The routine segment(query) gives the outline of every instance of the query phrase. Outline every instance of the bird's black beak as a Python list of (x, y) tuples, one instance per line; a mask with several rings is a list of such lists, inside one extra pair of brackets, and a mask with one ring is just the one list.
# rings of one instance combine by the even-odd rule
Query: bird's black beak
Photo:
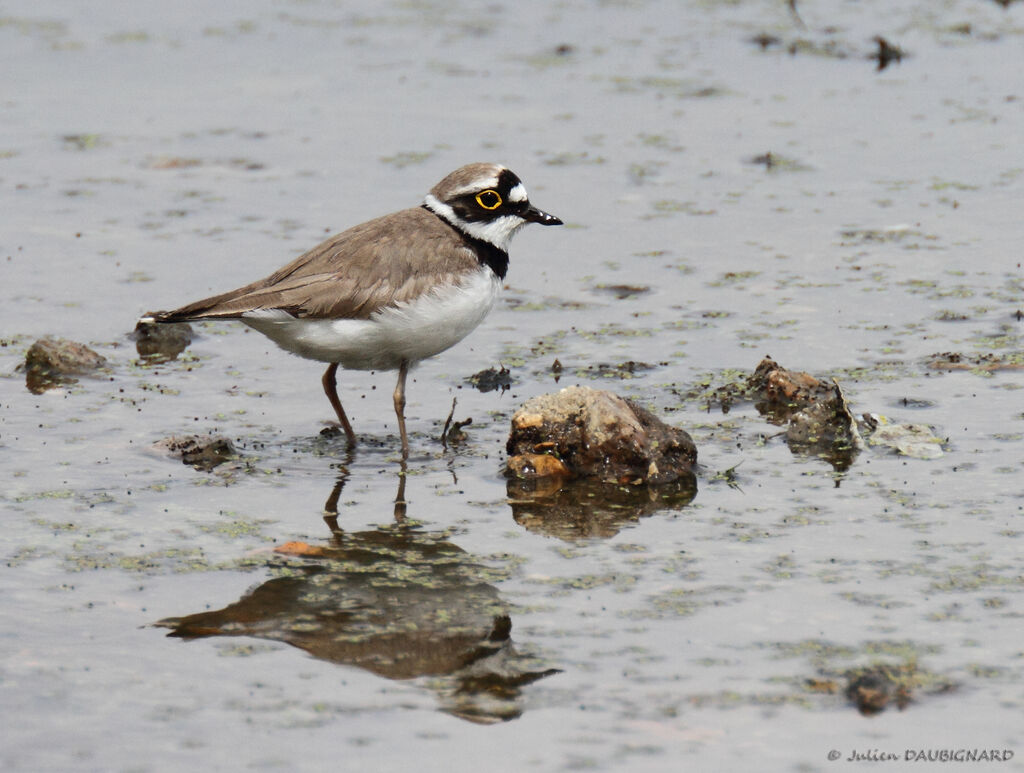
[(562, 225), (563, 221), (557, 217), (547, 213), (531, 205), (520, 215), (528, 222), (537, 223), (543, 225)]

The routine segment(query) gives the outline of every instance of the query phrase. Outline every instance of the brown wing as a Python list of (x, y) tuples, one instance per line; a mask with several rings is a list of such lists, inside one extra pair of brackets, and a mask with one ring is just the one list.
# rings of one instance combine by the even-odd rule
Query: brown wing
[(421, 207), (397, 212), (356, 226), (326, 240), (268, 277), (235, 290), (205, 299), (168, 312), (155, 312), (150, 315), (158, 322), (219, 318), (237, 318), (248, 312), (265, 309), (283, 309), (297, 317), (365, 319), (384, 306), (398, 302), (407, 302), (426, 292), (439, 281), (457, 281), (458, 276), (479, 265), (475, 253), (465, 245), (456, 231), (434, 214)]

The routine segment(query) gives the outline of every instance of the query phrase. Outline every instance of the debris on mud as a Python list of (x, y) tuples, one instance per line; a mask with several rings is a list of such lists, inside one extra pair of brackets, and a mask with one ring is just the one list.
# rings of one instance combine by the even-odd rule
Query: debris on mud
[(860, 713), (867, 716), (879, 713), (893, 702), (901, 712), (909, 705), (915, 691), (932, 694), (952, 691), (954, 686), (951, 682), (921, 669), (914, 660), (897, 665), (879, 663), (849, 670), (844, 675), (846, 683), (845, 695), (857, 708)]
[(139, 322), (132, 335), (136, 343), (136, 350), (140, 357), (151, 362), (166, 362), (176, 359), (187, 347), (191, 343), (193, 336), (193, 329), (188, 322), (163, 324)]
[(843, 229), (839, 234), (841, 240), (837, 243), (841, 246), (852, 246), (864, 244), (897, 244), (911, 248), (917, 248), (930, 239), (927, 235), (906, 224), (896, 224), (882, 228), (851, 228)]
[(853, 704), (862, 715), (874, 716), (894, 704), (901, 712), (915, 700), (915, 695), (933, 695), (951, 692), (956, 686), (953, 682), (918, 666), (916, 659), (897, 664), (877, 663), (849, 669), (841, 673), (833, 672), (825, 673), (821, 676), (805, 680), (803, 689), (814, 693), (835, 695), (841, 693)]
[(512, 383), (512, 379), (510, 370), (502, 366), (500, 369), (490, 368), (480, 371), (468, 377), (466, 381), (473, 386), (479, 391), (483, 393), (500, 390), (503, 392), (509, 389)]
[(465, 427), (471, 425), (473, 421), (471, 417), (461, 421), (454, 420), (454, 412), (458, 401), (453, 397), (451, 409), (447, 417), (443, 427), (440, 439), (443, 447), (447, 448), (449, 444), (457, 445), (467, 439), (467, 434), (463, 431)]
[(597, 284), (592, 287), (592, 292), (599, 294), (608, 295), (617, 300), (623, 300), (635, 298), (651, 292), (651, 287), (647, 285), (607, 284)]
[(865, 431), (870, 431), (867, 442), (872, 446), (889, 447), (903, 455), (920, 459), (936, 459), (944, 455), (941, 446), (943, 441), (934, 435), (930, 427), (922, 424), (893, 424), (886, 417), (875, 414), (863, 414)]
[(865, 59), (876, 62), (877, 71), (882, 71), (893, 63), (899, 63), (908, 56), (906, 51), (880, 36), (875, 36), (871, 40), (875, 47), (870, 54), (857, 53), (862, 46), (840, 38), (837, 34), (839, 30), (833, 27), (826, 27), (824, 35), (813, 33), (793, 14), (802, 33), (788, 41), (776, 35), (765, 32), (749, 37), (747, 42), (757, 47), (763, 52), (779, 50), (784, 51), (791, 56), (804, 55), (839, 60), (850, 60)]
[[(712, 388), (710, 378), (701, 382), (696, 389), (678, 393), (683, 398), (706, 401), (708, 411), (716, 402), (725, 414), (739, 401), (749, 401), (770, 423), (784, 427), (787, 444), (794, 453), (819, 456), (839, 471), (848, 469), (857, 454), (867, 446), (888, 447), (905, 456), (920, 459), (936, 459), (943, 455), (943, 440), (935, 436), (931, 428), (924, 424), (896, 423), (883, 416), (865, 413), (859, 421), (854, 416), (838, 381), (825, 382), (805, 372), (789, 371), (767, 356), (748, 378), (741, 373), (731, 374), (728, 382)], [(933, 355), (947, 362), (959, 355)], [(914, 407), (913, 401), (904, 398), (903, 407)]]
[(550, 367), (550, 372), (556, 385), (560, 380), (563, 370), (563, 366), (559, 359), (555, 358)]
[[(644, 408), (611, 392), (584, 387), (573, 386), (528, 400), (513, 416), (511, 432), (506, 447), (509, 458), (507, 466), (509, 474), (522, 478), (565, 477), (566, 471), (571, 478), (593, 478), (611, 484), (664, 484), (690, 477), (697, 457), (697, 451), (689, 435), (683, 430), (667, 425)], [(558, 463), (538, 460), (539, 455), (553, 456)]]
[(777, 36), (766, 33), (760, 33), (749, 38), (748, 42), (752, 43), (758, 46), (762, 51), (782, 45), (783, 41)]
[(900, 63), (906, 54), (901, 48), (890, 43), (881, 36), (876, 36), (873, 40), (877, 45), (877, 51), (867, 58), (877, 61), (877, 71), (881, 71), (887, 68), (889, 64), (893, 62)]
[(728, 413), (736, 403), (749, 402), (772, 424), (784, 426), (787, 443), (794, 454), (819, 456), (841, 471), (848, 468), (864, 445), (857, 424), (841, 387), (835, 380), (825, 382), (807, 373), (787, 370), (767, 355), (758, 365), (753, 374), (731, 371), (726, 382), (713, 387), (714, 377), (706, 378), (689, 390), (676, 392), (683, 400), (698, 400), (705, 404), (708, 411), (717, 404), (723, 413)]
[(768, 171), (778, 172), (783, 171), (792, 172), (805, 171), (809, 171), (813, 168), (796, 160), (770, 151), (748, 159), (747, 162), (753, 165), (763, 166)]
[(193, 467), (198, 470), (209, 472), (218, 466), (237, 457), (237, 452), (229, 439), (222, 436), (185, 435), (187, 436), (172, 436), (158, 441), (154, 446), (159, 450), (181, 460), (185, 464)]
[(45, 337), (32, 344), (27, 353), (25, 363), (26, 385), (30, 392), (38, 394), (62, 385), (76, 382), (72, 376), (90, 373), (106, 365), (106, 359), (84, 344), (60, 338)]
[(883, 711), (892, 699), (895, 698), (897, 707), (902, 711), (910, 702), (910, 686), (896, 678), (895, 670), (887, 666), (874, 666), (856, 670), (847, 674), (848, 683), (845, 692), (846, 697), (855, 704), (862, 715), (872, 715)]
[(619, 363), (599, 363), (576, 370), (578, 376), (592, 379), (607, 378), (624, 380), (632, 378), (637, 374), (653, 370), (669, 363), (663, 362), (655, 364), (631, 360)]
[(984, 374), (1002, 370), (1019, 370), (1024, 369), (1024, 352), (1017, 351), (1002, 356), (994, 354), (967, 355), (955, 352), (936, 353), (927, 358), (927, 364), (930, 369), (937, 370), (965, 370)]
[(817, 40), (806, 37), (798, 37), (785, 44), (785, 51), (791, 56), (806, 55), (828, 59), (843, 60), (849, 59), (855, 56), (855, 52), (852, 46), (843, 41), (832, 39)]

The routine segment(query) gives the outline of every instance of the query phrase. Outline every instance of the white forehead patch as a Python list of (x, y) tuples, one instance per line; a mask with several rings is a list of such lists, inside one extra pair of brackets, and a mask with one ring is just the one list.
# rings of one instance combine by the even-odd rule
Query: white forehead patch
[(518, 183), (509, 191), (509, 195), (508, 197), (511, 202), (520, 203), (528, 200), (528, 195), (526, 190), (522, 183)]
[(452, 198), (456, 198), (463, 195), (476, 192), (490, 188), (496, 188), (498, 184), (498, 179), (496, 176), (485, 179), (478, 179), (467, 185), (454, 190), (448, 195)]

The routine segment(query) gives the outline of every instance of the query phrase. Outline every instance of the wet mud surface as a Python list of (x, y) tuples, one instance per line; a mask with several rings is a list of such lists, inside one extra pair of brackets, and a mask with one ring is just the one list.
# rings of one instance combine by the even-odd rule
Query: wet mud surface
[[(0, 138), (5, 227), (0, 235), (0, 504), (2, 768), (10, 771), (231, 769), (479, 770), (847, 770), (851, 753), (891, 753), (908, 766), (907, 750), (1013, 750), (1000, 769), (1022, 770), (1024, 531), (1024, 272), (1021, 268), (1024, 100), (1018, 67), (1024, 4), (956, 0), (888, 3), (626, 2), (482, 6), (465, 3), (9, 4), (0, 13), (0, 52), (6, 72)], [(517, 236), (505, 293), (489, 319), (461, 345), (411, 372), (407, 389), (411, 458), (402, 469), (391, 402), (394, 374), (339, 373), (339, 389), (362, 445), (348, 452), (320, 388), (320, 365), (292, 358), (241, 325), (196, 324), (163, 342), (135, 333), (137, 316), (260, 278), (334, 231), (416, 202), (446, 172), (475, 159), (505, 162), (567, 227)], [(691, 435), (699, 452), (695, 489), (526, 488), (504, 474), (510, 419), (526, 400), (573, 384), (612, 391)], [(840, 393), (863, 442), (841, 455), (814, 442), (821, 425), (794, 426), (742, 389), (765, 356)], [(46, 337), (76, 341), (103, 359), (94, 370), (35, 386), (24, 364), (33, 343)]]

